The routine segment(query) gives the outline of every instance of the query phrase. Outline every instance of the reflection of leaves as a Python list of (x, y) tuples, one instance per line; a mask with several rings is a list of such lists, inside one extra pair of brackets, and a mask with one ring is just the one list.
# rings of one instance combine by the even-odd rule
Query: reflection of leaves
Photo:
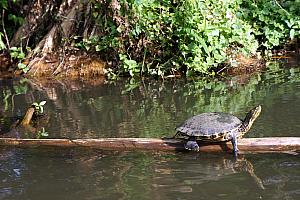
[[(127, 80), (126, 84), (115, 83), (117, 87), (108, 84), (100, 88), (92, 88), (88, 96), (86, 90), (76, 93), (75, 98), (69, 98), (66, 104), (63, 104), (64, 109), (74, 109), (74, 107), (68, 107), (70, 99), (80, 106), (81, 113), (75, 113), (81, 117), (78, 123), (67, 124), (63, 124), (68, 130), (73, 128), (76, 124), (76, 131), (79, 126), (81, 130), (94, 128), (99, 135), (111, 136), (116, 137), (122, 136), (149, 137), (160, 137), (164, 135), (170, 135), (174, 132), (174, 128), (187, 118), (202, 112), (213, 111), (229, 112), (244, 118), (244, 113), (253, 106), (259, 104), (267, 105), (273, 103), (271, 98), (278, 98), (281, 94), (285, 94), (285, 90), (282, 86), (289, 86), (293, 82), (300, 82), (300, 68), (286, 69), (280, 68), (279, 64), (274, 63), (269, 65), (269, 71), (252, 75), (245, 78), (233, 77), (224, 78), (220, 80), (213, 78), (204, 78), (185, 80), (181, 79), (175, 80), (165, 80), (161, 82), (154, 80), (147, 80), (143, 82), (137, 79)], [(14, 89), (2, 91), (4, 96), (9, 100)], [(67, 98), (71, 96), (63, 94), (61, 98)], [(62, 120), (69, 119), (69, 118), (63, 116)], [(267, 96), (268, 102), (263, 102), (266, 98)], [(294, 95), (300, 95), (300, 93)]]
[[(13, 108), (14, 102), (14, 96), (22, 94), (26, 94), (28, 90), (27, 81), (27, 79), (23, 78), (25, 79), (21, 79), (18, 83), (13, 86), (13, 90), (12, 88), (7, 88), (4, 86), (5, 87), (0, 89), (4, 90), (2, 92), (4, 97), (3, 98), (3, 99), (5, 110), (8, 110), (9, 105), (10, 102), (12, 106)], [(9, 100), (9, 98), (11, 98), (11, 103)]]
[(44, 127), (39, 131), (38, 132), (36, 136), (37, 139), (44, 138), (49, 136), (48, 132), (46, 132)]
[[(163, 87), (157, 82), (144, 83), (140, 88), (137, 92), (141, 93), (140, 95), (144, 97), (143, 100), (135, 101), (131, 101), (132, 108), (123, 108), (124, 110), (128, 109), (131, 114), (131, 118), (125, 120), (132, 121), (138, 125), (127, 128), (122, 132), (132, 132), (141, 133), (143, 137), (159, 137), (173, 130), (181, 121), (198, 113), (211, 111), (228, 112), (236, 115), (242, 117), (249, 109), (258, 104), (267, 104), (266, 102), (262, 102), (266, 97), (271, 98), (270, 96), (277, 85), (288, 84), (295, 82), (300, 82), (300, 69), (296, 68), (287, 70), (282, 68), (276, 63), (271, 63), (269, 67), (269, 71), (258, 74), (253, 74), (250, 76), (226, 78), (222, 80), (203, 78), (186, 82), (176, 81), (172, 87), (171, 82), (165, 83)], [(285, 93), (279, 89), (275, 95), (280, 95), (280, 92)], [(133, 128), (138, 128), (143, 130), (138, 131)], [(129, 87), (125, 85), (125, 92)]]
[(28, 79), (27, 78), (23, 78), (18, 82), (21, 84), (27, 84), (28, 83)]
[(15, 92), (15, 95), (24, 94), (26, 94), (28, 89), (27, 85), (18, 85), (13, 87)]
[(12, 94), (11, 95), (11, 90), (3, 90), (3, 94), (4, 96), (3, 100), (4, 104), (4, 109), (7, 110), (8, 110), (8, 108), (9, 104), (8, 99)]
[(87, 104), (91, 105), (96, 111), (102, 111), (105, 106), (104, 107), (105, 101), (103, 97), (98, 97), (97, 99), (91, 98), (87, 101)]
[(132, 91), (136, 88), (139, 87), (140, 83), (138, 80), (131, 78), (129, 82), (129, 84), (128, 82), (125, 86), (125, 88), (126, 89), (122, 90), (122, 94), (126, 94)]

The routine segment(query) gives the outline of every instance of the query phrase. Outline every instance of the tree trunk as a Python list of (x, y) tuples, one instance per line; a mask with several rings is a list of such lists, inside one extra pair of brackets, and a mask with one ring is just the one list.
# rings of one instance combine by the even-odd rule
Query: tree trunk
[[(104, 75), (104, 64), (101, 60), (84, 54), (70, 44), (73, 36), (82, 37), (84, 35), (88, 37), (95, 32), (89, 33), (91, 23), (87, 23), (91, 14), (90, 1), (86, 0), (64, 0), (60, 1), (50, 0), (40, 0), (36, 1), (30, 0), (27, 6), (28, 11), (25, 17), (25, 22), (17, 31), (10, 42), (12, 46), (30, 47), (32, 50), (28, 54), (24, 62), (29, 68), (28, 74), (36, 76), (69, 75), (80, 76), (91, 73), (98, 75)], [(80, 70), (84, 65), (84, 71)]]

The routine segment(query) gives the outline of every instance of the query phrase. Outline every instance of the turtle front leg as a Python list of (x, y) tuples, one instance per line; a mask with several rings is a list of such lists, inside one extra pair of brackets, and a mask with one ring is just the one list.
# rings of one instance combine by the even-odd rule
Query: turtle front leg
[(200, 149), (198, 144), (197, 143), (195, 138), (189, 138), (189, 139), (185, 144), (185, 146), (184, 144), (185, 149), (198, 152), (199, 150)]
[(234, 157), (236, 158), (238, 154), (237, 139), (237, 138), (236, 134), (233, 134), (232, 136), (232, 140), (231, 140), (233, 148)]

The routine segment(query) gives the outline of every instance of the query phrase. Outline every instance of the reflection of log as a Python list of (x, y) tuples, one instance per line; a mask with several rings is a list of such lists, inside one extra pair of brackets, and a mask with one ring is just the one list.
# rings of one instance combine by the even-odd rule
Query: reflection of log
[[(88, 139), (27, 139), (5, 138), (0, 138), (0, 145), (21, 146), (45, 146), (78, 147), (89, 147), (102, 149), (125, 150), (167, 150), (171, 151), (178, 150), (183, 150), (183, 141), (176, 139), (166, 139), (144, 138), (110, 138)], [(268, 137), (264, 138), (249, 138), (239, 139), (238, 148), (239, 146), (240, 153), (253, 152), (292, 152), (300, 150), (300, 137)], [(230, 142), (225, 143), (200, 144), (200, 152), (213, 152), (232, 151), (232, 146)]]

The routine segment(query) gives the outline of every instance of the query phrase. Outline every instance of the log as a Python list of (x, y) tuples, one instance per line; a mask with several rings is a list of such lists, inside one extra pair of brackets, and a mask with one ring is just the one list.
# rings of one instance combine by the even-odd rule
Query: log
[(20, 124), (23, 126), (25, 126), (29, 125), (33, 116), (35, 109), (32, 107), (28, 108), (28, 109), (24, 117), (23, 118), (23, 119)]
[[(106, 150), (151, 150), (174, 151), (180, 151), (184, 150), (184, 141), (179, 139), (167, 139), (145, 138), (110, 138), (88, 139), (30, 139), (8, 138), (0, 138), (0, 145), (27, 147), (25, 146), (36, 147), (46, 146), (67, 147), (88, 147)], [(296, 152), (300, 150), (300, 137), (267, 137), (265, 138), (244, 138), (238, 140), (238, 147), (241, 154), (254, 152)], [(232, 147), (231, 142), (221, 142), (219, 143), (199, 143), (200, 148), (200, 152), (232, 152)]]

